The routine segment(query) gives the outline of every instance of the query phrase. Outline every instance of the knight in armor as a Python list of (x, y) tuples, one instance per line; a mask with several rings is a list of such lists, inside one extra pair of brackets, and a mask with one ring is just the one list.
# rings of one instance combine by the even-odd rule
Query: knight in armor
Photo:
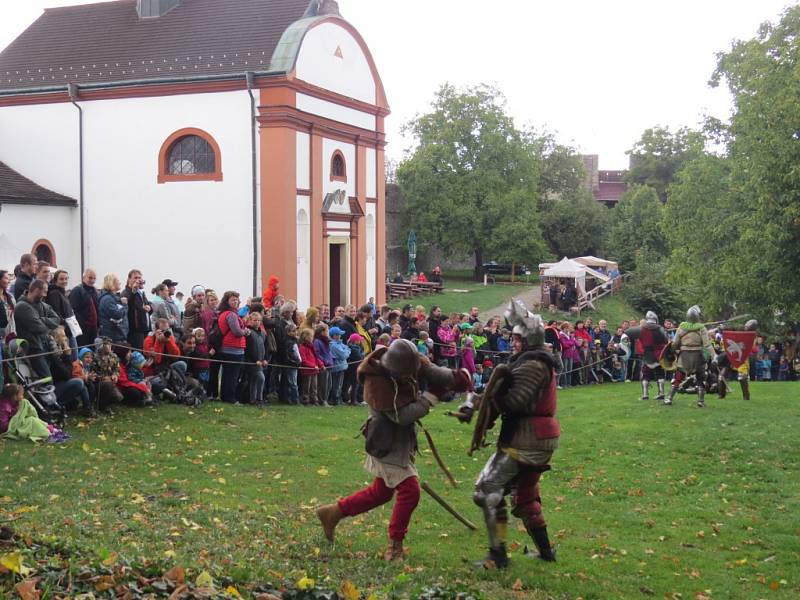
[[(730, 364), (730, 360), (725, 353), (720, 353), (717, 357), (717, 365), (719, 368), (719, 379), (718, 392), (721, 399), (725, 397), (727, 392), (727, 380), (735, 371), (738, 380), (741, 387), (744, 400), (750, 400), (749, 385), (750, 375), (749, 360), (745, 360), (741, 366), (735, 368)], [(744, 331), (757, 331), (758, 325), (758, 320), (752, 319), (746, 322), (744, 326)], [(753, 351), (753, 347), (746, 350), (751, 354)], [(727, 350), (723, 339), (723, 350)]]
[(643, 325), (626, 329), (625, 334), (632, 340), (641, 344), (643, 364), (641, 375), (642, 393), (641, 400), (648, 400), (651, 380), (656, 380), (658, 388), (657, 400), (665, 400), (665, 383), (666, 375), (660, 363), (661, 352), (669, 342), (666, 332), (659, 324), (657, 315), (652, 311), (648, 311)]
[(679, 325), (674, 339), (671, 344), (671, 348), (677, 355), (677, 371), (673, 380), (669, 397), (663, 403), (672, 406), (674, 397), (682, 381), (689, 375), (694, 375), (698, 393), (697, 405), (701, 408), (705, 407), (705, 390), (707, 359), (715, 357), (715, 353), (705, 326), (701, 321), (701, 310), (699, 306), (695, 305), (687, 310), (686, 320)]
[(387, 503), (395, 496), (395, 502), (389, 526), (389, 546), (384, 555), (386, 561), (404, 560), (404, 541), (412, 514), (421, 498), (415, 461), (417, 450), (417, 422), (425, 416), (441, 397), (451, 391), (466, 392), (472, 379), (466, 370), (457, 371), (436, 366), (419, 353), (415, 345), (408, 340), (398, 339), (388, 348), (380, 348), (368, 355), (358, 367), (357, 376), (364, 389), (364, 398), (369, 406), (369, 417), (362, 429), (366, 441), (367, 458), (364, 467), (375, 478), (371, 485), (335, 503), (317, 508), (317, 514), (327, 539), (333, 542), (336, 526), (342, 518), (355, 516)]
[(556, 553), (550, 543), (543, 514), (539, 483), (543, 472), (550, 470), (551, 456), (558, 446), (561, 426), (556, 418), (556, 359), (544, 345), (544, 327), (540, 316), (530, 313), (521, 302), (513, 300), (505, 314), (506, 319), (513, 328), (513, 352), (509, 363), (497, 367), (491, 377), (479, 406), (462, 405), (459, 412), (469, 418), (475, 410), (479, 409), (471, 453), (484, 445), (487, 430), (492, 428), (499, 417), (501, 424), (496, 450), (484, 467), (475, 485), (474, 501), (482, 509), (488, 531), (489, 553), (479, 566), (505, 568), (508, 564), (506, 541), (508, 514), (506, 496), (510, 496), (511, 513), (521, 519), (538, 550), (538, 558), (547, 561), (556, 561)]

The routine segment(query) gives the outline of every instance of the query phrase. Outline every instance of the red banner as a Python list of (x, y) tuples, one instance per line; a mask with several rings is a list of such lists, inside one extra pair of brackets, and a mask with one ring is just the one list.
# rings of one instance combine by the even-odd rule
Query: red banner
[(733, 331), (723, 330), (722, 334), (723, 338), (723, 345), (725, 352), (734, 368), (738, 368), (743, 364), (747, 362), (752, 351), (757, 333), (754, 331)]

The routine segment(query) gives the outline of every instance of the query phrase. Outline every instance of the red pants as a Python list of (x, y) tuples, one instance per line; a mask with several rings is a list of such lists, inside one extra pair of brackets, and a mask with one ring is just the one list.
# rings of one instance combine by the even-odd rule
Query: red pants
[(526, 467), (521, 465), (520, 472), (517, 478), (515, 492), (512, 498), (512, 513), (523, 521), (527, 527), (538, 528), (547, 526), (542, 511), (539, 482), (541, 475), (541, 471), (535, 468)]
[(389, 538), (396, 541), (402, 541), (407, 533), (411, 516), (420, 499), (420, 487), (416, 477), (409, 477), (402, 482), (394, 489), (388, 488), (382, 478), (376, 478), (371, 485), (339, 501), (338, 504), (343, 516), (351, 517), (360, 514), (387, 503), (396, 491), (397, 495), (389, 526)]

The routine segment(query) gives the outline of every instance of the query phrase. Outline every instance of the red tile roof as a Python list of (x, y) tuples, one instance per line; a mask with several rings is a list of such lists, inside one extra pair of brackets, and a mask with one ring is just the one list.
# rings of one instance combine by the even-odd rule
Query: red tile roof
[(286, 28), (301, 17), (309, 4), (309, 0), (185, 0), (162, 17), (139, 19), (135, 0), (118, 0), (109, 2), (49, 9), (0, 54), (0, 90), (87, 83), (224, 74), (267, 70), (274, 50)]
[(603, 202), (615, 201), (619, 201), (628, 188), (624, 182), (606, 182), (600, 181), (599, 188), (595, 195), (595, 200)]

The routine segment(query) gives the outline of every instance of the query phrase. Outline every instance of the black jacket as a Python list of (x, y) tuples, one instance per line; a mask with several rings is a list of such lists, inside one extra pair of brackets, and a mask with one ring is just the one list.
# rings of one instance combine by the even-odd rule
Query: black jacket
[[(72, 289), (69, 295), (69, 300), (79, 324), (84, 333), (92, 332), (97, 333), (99, 326), (99, 310), (98, 308), (99, 296), (97, 289), (82, 283)], [(93, 311), (94, 317), (94, 323), (89, 323)], [(91, 310), (90, 302), (94, 307), (94, 311)]]
[(150, 332), (150, 320), (149, 313), (144, 310), (144, 306), (149, 304), (140, 293), (133, 291), (130, 287), (125, 287), (120, 296), (128, 300), (128, 311), (127, 315), (129, 328), (129, 334), (136, 333), (142, 333), (146, 334)]
[[(61, 324), (65, 325), (66, 319), (74, 315), (74, 311), (67, 297), (65, 289), (55, 286), (50, 286), (48, 292), (46, 301), (61, 319)], [(71, 336), (70, 330), (67, 328), (66, 335)]]
[(59, 353), (50, 356), (49, 364), (52, 377), (54, 382), (65, 382), (72, 379), (72, 361), (69, 353)]
[(33, 277), (22, 272), (19, 272), (16, 276), (14, 283), (13, 290), (13, 295), (15, 300), (19, 300), (27, 291), (28, 288), (33, 280)]

